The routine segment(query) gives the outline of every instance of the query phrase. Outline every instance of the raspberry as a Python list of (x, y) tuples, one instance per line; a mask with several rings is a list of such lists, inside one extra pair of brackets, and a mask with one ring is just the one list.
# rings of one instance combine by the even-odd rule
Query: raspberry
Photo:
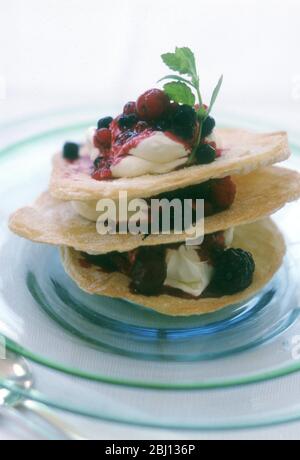
[(204, 121), (202, 125), (202, 128), (201, 137), (204, 138), (210, 135), (212, 132), (215, 126), (215, 121), (212, 117), (208, 116)]
[(94, 143), (95, 147), (100, 149), (104, 148), (106, 149), (110, 148), (111, 144), (111, 131), (107, 128), (101, 128), (96, 131), (94, 138)]
[(196, 158), (197, 164), (208, 164), (212, 162), (216, 159), (216, 150), (213, 145), (207, 144), (200, 144), (197, 149), (196, 154)]
[(216, 179), (211, 182), (211, 187), (209, 197), (211, 202), (218, 211), (221, 211), (227, 209), (231, 206), (234, 201), (236, 193), (236, 186), (232, 180), (230, 176), (228, 176), (222, 179)]
[(255, 263), (251, 254), (241, 249), (235, 249), (231, 248), (222, 252), (216, 260), (215, 273), (213, 278), (212, 285), (219, 293), (231, 295), (246, 289), (252, 282), (255, 269)]
[(71, 142), (66, 142), (63, 147), (63, 157), (68, 160), (75, 160), (79, 158), (79, 145), (75, 143)]
[(110, 123), (113, 121), (113, 118), (109, 116), (107, 117), (105, 117), (99, 120), (97, 124), (97, 128), (99, 129), (104, 128), (109, 128)]
[(135, 114), (136, 112), (136, 103), (134, 101), (130, 101), (124, 106), (123, 113), (124, 115)]
[(162, 91), (158, 89), (152, 89), (147, 91), (139, 97), (136, 104), (138, 116), (143, 120), (156, 120), (162, 117), (162, 115), (166, 112), (169, 107), (170, 101), (169, 97)]

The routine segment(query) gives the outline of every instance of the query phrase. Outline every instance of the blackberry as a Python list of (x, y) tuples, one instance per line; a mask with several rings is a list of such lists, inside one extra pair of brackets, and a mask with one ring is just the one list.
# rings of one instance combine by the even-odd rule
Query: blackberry
[(108, 116), (106, 117), (105, 117), (99, 120), (97, 124), (97, 129), (108, 128), (109, 128), (110, 123), (113, 121), (113, 118), (109, 116)]
[(207, 144), (200, 144), (197, 149), (196, 154), (197, 165), (198, 164), (208, 164), (212, 162), (216, 159), (216, 151), (211, 145)]
[(202, 125), (202, 128), (201, 137), (204, 138), (210, 135), (212, 132), (216, 124), (214, 118), (208, 116), (204, 121)]
[(75, 160), (79, 158), (79, 145), (75, 143), (71, 142), (66, 142), (63, 147), (63, 157), (66, 159), (71, 160)]
[(224, 251), (216, 260), (215, 272), (212, 283), (213, 288), (217, 290), (220, 294), (227, 295), (231, 295), (242, 291), (251, 285), (255, 268), (255, 263), (251, 254), (241, 249), (235, 249), (231, 248)]
[(166, 119), (162, 119), (156, 122), (154, 126), (154, 129), (158, 131), (168, 131), (172, 129), (172, 123), (170, 119), (168, 118), (164, 118)]
[(123, 115), (119, 118), (118, 123), (120, 128), (125, 129), (133, 127), (137, 122), (137, 116), (134, 114), (131, 114), (127, 115)]
[(196, 123), (196, 114), (195, 110), (191, 107), (187, 105), (183, 104), (178, 106), (172, 115), (172, 129), (176, 135), (180, 136), (184, 139), (189, 139), (193, 137), (195, 127)]
[(137, 255), (136, 259), (131, 271), (132, 282), (131, 286), (135, 293), (136, 292), (147, 296), (160, 294), (167, 274), (167, 267), (165, 259), (165, 250), (160, 246), (157, 247), (141, 247)]

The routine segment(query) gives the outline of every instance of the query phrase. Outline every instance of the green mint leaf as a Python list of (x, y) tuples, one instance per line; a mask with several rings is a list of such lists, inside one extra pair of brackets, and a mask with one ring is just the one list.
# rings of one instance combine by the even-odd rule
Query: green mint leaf
[(174, 82), (166, 83), (164, 86), (164, 90), (165, 92), (174, 102), (186, 104), (192, 106), (194, 106), (195, 102), (195, 97), (191, 90), (189, 86), (182, 82), (176, 81), (178, 82)]
[(209, 107), (207, 111), (207, 116), (209, 115), (215, 102), (221, 87), (223, 80), (223, 75), (222, 75), (219, 80), (212, 94), (212, 96), (210, 102)]
[(166, 53), (161, 56), (163, 61), (167, 66), (173, 70), (178, 72), (181, 74), (186, 74), (191, 76), (195, 79), (196, 73), (195, 57), (193, 53), (188, 47), (184, 47), (180, 48), (176, 47), (175, 53)]
[(180, 61), (178, 57), (175, 53), (164, 53), (166, 54), (162, 54), (161, 57), (164, 63), (171, 69), (175, 71), (179, 71), (180, 67)]
[(190, 81), (180, 76), (175, 75), (171, 74), (173, 75), (168, 75), (164, 77), (159, 80), (158, 79), (158, 83), (164, 80), (166, 80), (170, 79), (183, 82), (193, 87), (194, 87), (193, 83)]
[(180, 59), (182, 68), (187, 70), (186, 74), (187, 73), (195, 77), (197, 74), (196, 70), (195, 57), (192, 51), (187, 47), (182, 47), (180, 48), (176, 47), (175, 53), (179, 58)]

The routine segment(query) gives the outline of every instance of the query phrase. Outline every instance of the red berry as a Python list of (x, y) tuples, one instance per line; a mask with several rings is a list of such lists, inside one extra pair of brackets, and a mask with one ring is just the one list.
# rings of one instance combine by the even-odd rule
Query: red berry
[(216, 209), (220, 210), (224, 210), (229, 208), (233, 203), (235, 198), (236, 192), (236, 186), (232, 180), (230, 176), (228, 176), (222, 179), (215, 179), (212, 183), (210, 193), (210, 200)]
[(92, 178), (96, 180), (107, 180), (112, 178), (112, 174), (111, 170), (107, 167), (103, 167), (105, 168), (96, 169), (92, 174)]
[(137, 106), (137, 112), (139, 116), (142, 120), (152, 120), (159, 119), (167, 110), (169, 106), (170, 102), (169, 98), (162, 90), (156, 89), (152, 89), (147, 91), (138, 98), (136, 106)]
[(123, 111), (124, 115), (135, 114), (136, 112), (136, 103), (133, 101), (129, 101), (124, 107)]
[(95, 147), (100, 149), (103, 148), (110, 148), (111, 144), (111, 133), (110, 129), (106, 128), (102, 128), (98, 130), (97, 130), (94, 137), (94, 143)]

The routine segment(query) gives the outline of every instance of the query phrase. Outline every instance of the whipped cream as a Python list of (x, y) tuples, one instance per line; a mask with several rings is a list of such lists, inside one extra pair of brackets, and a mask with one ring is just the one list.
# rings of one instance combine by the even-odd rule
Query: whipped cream
[(145, 174), (162, 173), (169, 172), (186, 163), (190, 150), (185, 147), (182, 143), (172, 139), (164, 133), (159, 131), (155, 131), (150, 136), (143, 139), (138, 143), (138, 145), (129, 150), (128, 155), (111, 167), (113, 177), (137, 177)]
[[(148, 174), (160, 174), (170, 172), (183, 165), (187, 162), (191, 149), (181, 142), (174, 139), (163, 132), (159, 131), (155, 131), (147, 137), (141, 139), (139, 143), (128, 151), (128, 154), (118, 159), (115, 164), (111, 165), (112, 176), (116, 178), (129, 177), (136, 177)], [(93, 139), (96, 132), (96, 127), (90, 127), (86, 132), (86, 149), (92, 161), (95, 161), (99, 154), (99, 150), (94, 147)], [(215, 142), (218, 148), (222, 148), (220, 139), (216, 134), (215, 129), (211, 134), (205, 138), (205, 142)]]
[[(167, 249), (166, 259), (167, 265), (167, 275), (164, 285), (171, 287), (176, 288), (193, 296), (197, 297), (201, 295), (211, 282), (213, 276), (214, 270), (213, 266), (206, 261), (201, 261), (200, 257), (197, 251), (200, 246), (187, 246), (183, 244), (176, 249)], [(224, 232), (225, 246), (230, 247), (233, 241), (234, 229), (230, 228)]]
[(167, 267), (167, 275), (164, 285), (179, 289), (196, 297), (200, 296), (209, 284), (212, 278), (213, 272), (213, 268), (207, 261), (201, 261), (196, 249), (189, 246), (182, 245), (177, 249), (168, 249), (166, 257)]

